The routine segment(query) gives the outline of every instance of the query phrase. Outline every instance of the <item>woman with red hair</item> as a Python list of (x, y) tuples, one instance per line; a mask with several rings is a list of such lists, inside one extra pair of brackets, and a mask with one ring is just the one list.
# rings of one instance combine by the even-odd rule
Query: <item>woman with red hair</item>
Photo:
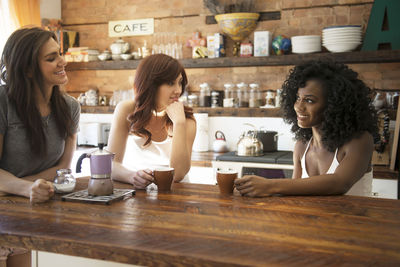
[(136, 189), (143, 189), (154, 181), (152, 169), (159, 166), (168, 166), (174, 168), (174, 181), (178, 182), (182, 180), (190, 169), (192, 145), (195, 137), (196, 125), (192, 112), (177, 100), (183, 93), (187, 84), (187, 77), (183, 67), (175, 58), (162, 54), (156, 54), (144, 58), (137, 68), (134, 83), (135, 96), (134, 100), (123, 101), (117, 105), (114, 115), (108, 145), (108, 150), (116, 154), (113, 162), (112, 179), (133, 184)]

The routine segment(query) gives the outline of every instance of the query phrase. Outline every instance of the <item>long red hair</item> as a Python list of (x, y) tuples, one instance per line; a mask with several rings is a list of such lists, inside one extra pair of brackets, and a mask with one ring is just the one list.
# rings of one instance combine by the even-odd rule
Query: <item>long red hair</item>
[[(133, 113), (129, 114), (128, 119), (130, 123), (130, 133), (147, 138), (144, 146), (150, 143), (152, 134), (144, 128), (150, 120), (154, 110), (156, 110), (156, 98), (159, 87), (164, 84), (175, 81), (180, 74), (182, 77), (182, 89), (181, 96), (185, 91), (188, 80), (184, 69), (180, 62), (170, 56), (163, 54), (155, 54), (144, 58), (140, 63), (136, 71), (134, 83), (135, 99), (134, 103), (135, 105)], [(192, 109), (188, 107), (185, 107), (185, 114), (186, 118), (194, 119)], [(166, 127), (168, 128), (172, 126), (172, 122), (168, 116), (167, 118)]]

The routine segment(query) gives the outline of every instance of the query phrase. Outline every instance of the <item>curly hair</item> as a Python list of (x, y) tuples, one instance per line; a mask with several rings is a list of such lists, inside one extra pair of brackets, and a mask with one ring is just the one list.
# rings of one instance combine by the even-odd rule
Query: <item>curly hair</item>
[(290, 71), (282, 87), (282, 107), (283, 117), (285, 122), (292, 125), (291, 130), (295, 135), (295, 139), (306, 143), (312, 136), (312, 132), (311, 128), (302, 128), (298, 126), (296, 113), (294, 109), (294, 105), (296, 101), (298, 89), (305, 87), (307, 81), (312, 80), (320, 81), (326, 97), (326, 105), (323, 115), (324, 119), (319, 130), (321, 134), (323, 145), (331, 152), (365, 131), (368, 131), (375, 138), (378, 131), (376, 112), (372, 104), (372, 90), (364, 84), (358, 77), (358, 73), (352, 70), (347, 66), (343, 64), (329, 61), (311, 61), (306, 63), (296, 66)]

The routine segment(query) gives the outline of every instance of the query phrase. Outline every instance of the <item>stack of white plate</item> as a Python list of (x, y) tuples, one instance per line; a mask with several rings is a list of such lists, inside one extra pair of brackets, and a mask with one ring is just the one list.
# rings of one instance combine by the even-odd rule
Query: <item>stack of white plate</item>
[(336, 26), (328, 27), (324, 28), (322, 32), (323, 40), (323, 46), (327, 48), (328, 51), (333, 52), (347, 52), (352, 51), (358, 47), (361, 43), (362, 39), (361, 32), (361, 26), (357, 25), (346, 25), (342, 26)]
[(307, 53), (320, 52), (321, 50), (321, 36), (317, 35), (305, 35), (303, 36), (295, 36), (291, 37), (292, 48), (292, 52), (295, 53)]

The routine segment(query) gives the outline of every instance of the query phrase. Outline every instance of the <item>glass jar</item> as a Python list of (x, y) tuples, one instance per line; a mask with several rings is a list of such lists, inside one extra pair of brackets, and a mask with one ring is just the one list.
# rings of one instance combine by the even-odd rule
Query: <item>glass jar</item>
[(212, 91), (211, 94), (211, 107), (214, 108), (219, 107), (219, 99), (220, 93), (217, 91)]
[(225, 90), (224, 89), (224, 94), (223, 107), (233, 107), (234, 105), (234, 90), (233, 92), (234, 85), (230, 83), (226, 83), (228, 84), (224, 84)]
[(269, 107), (275, 107), (275, 94), (273, 90), (267, 90), (266, 99), (266, 106)]
[(278, 89), (276, 90), (275, 103), (275, 107), (281, 107), (281, 97), (282, 89)]
[(188, 106), (193, 108), (194, 107), (198, 107), (199, 105), (199, 99), (197, 95), (191, 94), (192, 95), (188, 95), (188, 96), (187, 100), (188, 98), (187, 104)]
[(393, 108), (396, 109), (398, 108), (399, 98), (399, 93), (397, 92), (395, 92), (393, 96), (392, 105)]
[(57, 172), (57, 176), (55, 177), (54, 182), (53, 184), (57, 193), (68, 193), (72, 192), (75, 188), (76, 183), (76, 179), (74, 177), (71, 173), (71, 169), (60, 169), (55, 172)]
[(211, 93), (209, 85), (207, 83), (204, 83), (200, 84), (200, 96), (199, 103), (200, 107), (210, 107), (211, 105)]
[(259, 89), (257, 92), (257, 96), (258, 106), (260, 107), (265, 105), (265, 98), (263, 97), (264, 93), (263, 91)]
[(259, 85), (255, 83), (253, 83), (249, 85), (251, 89), (250, 88), (249, 97), (249, 107), (260, 107), (260, 101), (258, 100), (259, 94)]
[(246, 84), (242, 82), (242, 83), (237, 84), (238, 89), (237, 89), (238, 107), (249, 107), (249, 102), (248, 95), (247, 84)]

